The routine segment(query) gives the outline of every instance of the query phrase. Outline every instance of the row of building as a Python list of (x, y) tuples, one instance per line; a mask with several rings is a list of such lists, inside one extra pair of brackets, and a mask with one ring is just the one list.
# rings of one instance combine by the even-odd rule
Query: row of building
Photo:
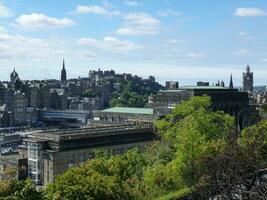
[[(97, 71), (89, 71), (89, 77), (73, 79), (67, 79), (67, 74), (65, 66), (65, 62), (63, 59), (63, 66), (61, 72), (61, 80), (39, 80), (25, 81), (20, 79), (18, 74), (15, 69), (13, 71), (10, 75), (10, 81), (0, 82), (0, 127), (20, 126), (37, 127), (43, 124), (42, 114), (49, 110), (49, 111), (54, 110), (67, 111), (66, 116), (69, 110), (86, 111), (90, 114), (94, 111), (103, 109), (108, 106), (112, 93), (120, 88), (119, 80), (130, 80), (136, 83), (140, 82), (150, 87), (160, 87), (160, 85), (155, 82), (155, 78), (151, 76), (147, 79), (143, 79), (140, 77), (129, 74), (116, 74), (114, 70), (106, 71), (99, 70)], [(85, 94), (88, 89), (93, 90), (96, 95), (89, 96)]]
[[(63, 123), (76, 124), (77, 121), (84, 126), (61, 129), (57, 128), (35, 129), (21, 132), (13, 134), (7, 133), (3, 133), (2, 142), (3, 147), (7, 147), (11, 150), (15, 150), (8, 153), (4, 153), (0, 157), (0, 174), (4, 178), (6, 169), (10, 166), (15, 166), (17, 169), (17, 177), (21, 179), (29, 176), (37, 185), (45, 186), (53, 182), (56, 176), (62, 174), (71, 167), (78, 166), (88, 160), (94, 158), (97, 151), (107, 150), (115, 154), (118, 154), (126, 151), (130, 148), (136, 147), (142, 150), (153, 140), (158, 139), (154, 132), (153, 124), (156, 119), (162, 117), (171, 112), (174, 107), (184, 101), (188, 100), (194, 96), (198, 96), (207, 95), (211, 97), (213, 110), (222, 110), (236, 118), (236, 128), (240, 130), (247, 126), (256, 122), (258, 115), (255, 104), (251, 103), (251, 93), (253, 93), (253, 75), (248, 66), (244, 75), (244, 87), (241, 91), (233, 86), (233, 82), (232, 77), (228, 88), (222, 83), (211, 87), (208, 82), (199, 82), (194, 86), (179, 86), (179, 82), (167, 82), (165, 90), (161, 90), (156, 94), (150, 96), (148, 100), (151, 108), (136, 108), (116, 107), (99, 110), (95, 110), (91, 113), (74, 110), (70, 111), (49, 109), (41, 111), (42, 121), (47, 121), (51, 123), (51, 119), (56, 124)], [(113, 71), (103, 72), (99, 71), (90, 71), (90, 79), (100, 82), (103, 80), (103, 76), (108, 77), (114, 76)], [(66, 83), (63, 72), (63, 78), (62, 83)], [(131, 78), (129, 74), (123, 78)], [(248, 80), (248, 74), (252, 79)]]

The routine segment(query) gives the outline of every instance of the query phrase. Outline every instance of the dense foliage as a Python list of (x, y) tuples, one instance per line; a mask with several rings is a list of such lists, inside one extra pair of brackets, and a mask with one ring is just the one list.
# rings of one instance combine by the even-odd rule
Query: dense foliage
[[(15, 179), (15, 175), (13, 172), (15, 171), (12, 169), (6, 171), (7, 175), (7, 179), (5, 180), (1, 180), (0, 183), (0, 200), (43, 200), (43, 194), (40, 190), (39, 192), (36, 187), (32, 181), (28, 179), (24, 181), (19, 181)], [(11, 173), (9, 172), (12, 171)]]
[[(263, 175), (267, 173), (265, 169), (267, 165), (267, 121), (263, 121), (242, 131), (242, 133), (237, 133), (234, 124), (234, 118), (220, 111), (214, 112), (211, 108), (211, 101), (208, 96), (194, 97), (190, 101), (184, 102), (175, 108), (172, 113), (168, 115), (163, 119), (157, 121), (155, 125), (157, 132), (162, 139), (154, 142), (142, 153), (135, 149), (129, 151), (121, 155), (112, 155), (100, 153), (96, 159), (91, 160), (80, 166), (72, 168), (62, 175), (57, 177), (56, 181), (43, 192), (43, 199), (77, 199), (81, 200), (94, 199), (156, 199), (160, 200), (175, 199), (209, 199), (217, 196), (221, 199), (264, 199), (267, 195), (267, 181)], [(9, 191), (5, 194), (21, 193), (25, 189), (19, 188)], [(42, 195), (32, 188), (35, 195)]]
[(211, 103), (209, 97), (195, 97), (191, 101), (185, 102), (176, 108), (172, 113), (156, 123), (157, 132), (162, 137), (162, 141), (156, 141), (143, 153), (133, 150), (119, 156), (103, 157), (89, 161), (84, 165), (70, 170), (63, 175), (58, 177), (55, 183), (49, 186), (46, 192), (49, 199), (78, 199), (86, 199), (90, 198), (95, 199), (154, 199), (163, 195), (172, 196), (188, 194), (195, 185), (199, 183), (203, 173), (205, 172), (205, 163), (202, 157), (208, 155), (212, 157), (216, 157), (216, 143), (221, 144), (234, 127), (234, 119), (222, 112), (213, 112), (210, 107)]
[(119, 89), (115, 90), (112, 94), (112, 97), (109, 103), (112, 107), (145, 107), (148, 101), (148, 96), (152, 94), (157, 94), (158, 90), (162, 88), (158, 83), (154, 82), (150, 82), (151, 85), (147, 85), (143, 82), (137, 79), (138, 80), (128, 80), (120, 79), (116, 81), (119, 85)]
[(96, 90), (90, 89), (86, 89), (82, 94), (83, 97), (87, 97), (92, 98), (99, 96), (101, 96), (101, 94), (100, 93), (95, 91)]

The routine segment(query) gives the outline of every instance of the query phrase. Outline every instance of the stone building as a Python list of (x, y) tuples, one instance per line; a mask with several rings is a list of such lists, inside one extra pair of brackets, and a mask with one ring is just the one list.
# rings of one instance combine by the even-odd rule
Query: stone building
[(17, 126), (23, 126), (27, 125), (29, 126), (34, 125), (32, 126), (36, 125), (37, 121), (37, 108), (29, 106), (29, 100), (25, 93), (24, 93), (20, 91), (16, 91), (14, 95), (14, 125)]
[(68, 109), (73, 110), (82, 110), (91, 111), (89, 112), (96, 110), (100, 110), (104, 108), (104, 99), (102, 97), (98, 96), (94, 97), (70, 97), (67, 99), (68, 103)]
[(84, 162), (93, 158), (95, 150), (104, 148), (111, 151), (116, 154), (121, 153), (133, 147), (143, 148), (148, 142), (154, 138), (153, 129), (150, 127), (136, 127), (129, 125), (114, 125), (112, 126), (89, 127), (80, 129), (58, 130), (52, 130), (33, 134), (32, 138), (28, 138), (24, 140), (27, 144), (28, 148), (28, 170), (29, 176), (36, 184), (45, 186), (54, 181), (55, 176), (61, 174), (71, 167), (80, 165)]
[(212, 103), (212, 108), (215, 110), (221, 110), (235, 117), (236, 119), (236, 125), (238, 129), (242, 129), (247, 126), (251, 124), (251, 106), (250, 108), (248, 93), (246, 92), (241, 92), (236, 89), (231, 89), (227, 87), (215, 86), (185, 86), (180, 88), (176, 90), (163, 90), (159, 91), (157, 95), (154, 96), (152, 102), (154, 108), (154, 112), (158, 117), (163, 116), (171, 112), (174, 107), (184, 101), (188, 100), (194, 96), (198, 96), (207, 95), (211, 97)]
[(2, 104), (1, 106), (0, 104), (0, 127), (8, 127), (11, 123), (11, 117), (12, 117), (10, 112), (8, 110), (6, 104)]
[(28, 162), (27, 158), (20, 158), (19, 154), (16, 152), (17, 153), (12, 153), (4, 154), (0, 155), (0, 180), (4, 180), (8, 178), (9, 175), (6, 173), (11, 170), (15, 170), (15, 178), (19, 180), (25, 180), (28, 174), (27, 172), (28, 170), (28, 165), (27, 167)]
[(50, 104), (49, 108), (60, 110), (64, 110), (67, 109), (67, 96), (64, 89), (50, 89), (51, 106)]

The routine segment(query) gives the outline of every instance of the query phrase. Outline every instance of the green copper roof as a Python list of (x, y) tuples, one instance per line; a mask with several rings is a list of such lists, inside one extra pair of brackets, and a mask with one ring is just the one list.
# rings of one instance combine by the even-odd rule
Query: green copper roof
[(106, 109), (101, 111), (101, 112), (105, 112), (120, 113), (139, 114), (150, 115), (153, 115), (153, 109), (147, 108), (138, 108), (122, 107), (114, 107), (112, 108)]

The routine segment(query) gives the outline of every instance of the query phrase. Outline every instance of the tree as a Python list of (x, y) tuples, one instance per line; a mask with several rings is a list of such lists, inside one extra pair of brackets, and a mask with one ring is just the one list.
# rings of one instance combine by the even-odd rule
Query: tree
[(136, 183), (142, 176), (142, 168), (145, 163), (143, 156), (136, 150), (132, 150), (120, 156), (102, 157), (91, 160), (84, 164), (78, 167), (72, 168), (62, 175), (57, 177), (55, 183), (49, 185), (46, 191), (46, 198), (51, 199), (78, 199), (82, 200), (93, 199), (132, 199), (134, 198), (132, 194), (136, 192)]
[(83, 97), (87, 97), (92, 98), (99, 96), (101, 96), (101, 94), (100, 93), (95, 91), (92, 89), (89, 89), (85, 90), (82, 94)]
[(23, 181), (12, 179), (8, 179), (10, 180), (1, 180), (0, 183), (0, 199), (7, 200), (41, 200), (43, 199), (43, 195), (41, 191), (38, 191), (34, 183), (29, 179)]
[(197, 187), (197, 191), (203, 199), (208, 199), (217, 195), (222, 199), (232, 200), (251, 199), (266, 199), (267, 193), (267, 180), (265, 176), (267, 173), (266, 167), (267, 163), (266, 159), (267, 129), (267, 121), (263, 121), (255, 125), (247, 128), (242, 131), (241, 135), (237, 135), (237, 137), (229, 137), (226, 143), (217, 147), (219, 153), (218, 153), (216, 157), (205, 157), (206, 169), (202, 176), (202, 182)]
[(157, 132), (171, 151), (172, 156), (166, 156), (166, 161), (156, 162), (146, 169), (144, 178), (145, 184), (149, 187), (150, 195), (155, 198), (161, 194), (162, 195), (173, 191), (186, 190), (195, 186), (201, 181), (202, 174), (205, 170), (205, 163), (202, 158), (207, 156), (215, 158), (218, 152), (215, 146), (224, 142), (234, 128), (234, 119), (230, 116), (220, 111), (214, 113), (211, 108), (211, 99), (207, 95), (202, 97), (194, 97), (190, 100), (179, 105), (174, 109), (172, 113), (168, 115), (163, 119), (156, 122), (156, 128)]
[(150, 84), (148, 85), (141, 81), (140, 81), (138, 77), (134, 78), (136, 79), (130, 80), (125, 80), (121, 79), (115, 80), (119, 83), (120, 87), (117, 91), (116, 89), (112, 94), (112, 97), (109, 103), (112, 107), (120, 106), (121, 107), (144, 107), (146, 104), (148, 100), (148, 96), (152, 94), (154, 94), (159, 91), (158, 90), (162, 88), (162, 86), (155, 82), (152, 76), (150, 79)]
[(172, 113), (155, 123), (155, 129), (161, 140), (153, 142), (142, 154), (136, 150), (131, 150), (121, 155), (114, 155), (99, 153), (100, 157), (89, 161), (83, 165), (69, 170), (64, 174), (58, 177), (55, 182), (48, 187), (45, 193), (46, 199), (158, 199), (175, 199), (175, 197), (182, 199), (211, 199), (216, 197), (229, 200), (244, 199), (265, 199), (267, 188), (267, 179), (262, 175), (267, 174), (266, 166), (267, 162), (267, 122), (263, 121), (256, 125), (247, 128), (240, 134), (235, 133), (234, 118), (220, 111), (214, 112), (211, 108), (211, 99), (207, 96), (194, 97), (190, 100), (182, 103), (175, 108)]

